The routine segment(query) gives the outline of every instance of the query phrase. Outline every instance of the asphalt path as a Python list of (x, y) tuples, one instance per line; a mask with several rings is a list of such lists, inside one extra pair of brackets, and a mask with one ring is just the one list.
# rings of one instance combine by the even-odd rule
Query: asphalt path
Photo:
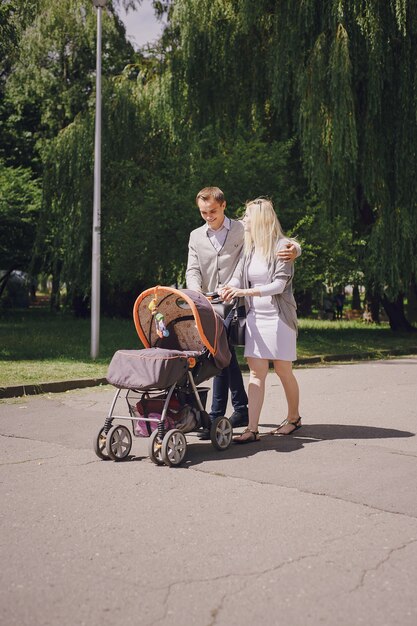
[(297, 369), (304, 426), (292, 437), (272, 437), (266, 433), (286, 415), (282, 387), (273, 373), (268, 373), (266, 399), (261, 420), (262, 441), (217, 452), (210, 443), (189, 435), (186, 461), (181, 468), (158, 467), (149, 460), (146, 439), (134, 439), (131, 457), (123, 462), (101, 461), (94, 455), (92, 443), (107, 414), (114, 391), (110, 386), (4, 400), (0, 402), (1, 483), (1, 529), (0, 622), (6, 626), (146, 625), (245, 626), (255, 625), (318, 626), (415, 626), (417, 619), (417, 357)]

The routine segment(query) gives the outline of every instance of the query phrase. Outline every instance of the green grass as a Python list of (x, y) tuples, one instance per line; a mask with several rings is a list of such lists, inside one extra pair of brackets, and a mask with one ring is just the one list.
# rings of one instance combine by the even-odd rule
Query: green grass
[[(141, 348), (132, 320), (102, 318), (100, 333), (100, 358), (95, 361), (90, 360), (90, 320), (76, 319), (70, 314), (54, 314), (44, 309), (32, 309), (23, 311), (0, 312), (0, 387), (5, 386), (84, 378), (100, 378), (105, 376), (110, 359), (118, 348)], [(343, 354), (356, 355), (360, 358), (365, 354), (372, 356), (384, 355), (384, 351), (399, 350), (409, 354), (417, 353), (417, 333), (392, 333), (387, 324), (375, 325), (366, 325), (361, 322), (347, 321), (336, 322), (301, 319), (297, 354), (300, 359), (317, 356), (326, 357)], [(238, 349), (239, 359), (243, 362), (242, 350)]]
[(417, 333), (392, 332), (388, 323), (374, 324), (366, 324), (360, 321), (326, 321), (305, 319), (300, 321), (300, 326), (298, 346), (299, 357), (309, 357), (317, 355), (348, 354), (369, 354), (380, 351), (393, 350), (410, 350), (410, 354), (417, 349)]
[(101, 322), (100, 335), (100, 358), (94, 361), (90, 357), (90, 339), (91, 325), (89, 319), (76, 319), (70, 314), (54, 314), (44, 309), (31, 309), (5, 312), (0, 313), (0, 386), (35, 383), (84, 378), (100, 378), (105, 376), (110, 359), (116, 350), (122, 348), (142, 348), (132, 321), (103, 318)]

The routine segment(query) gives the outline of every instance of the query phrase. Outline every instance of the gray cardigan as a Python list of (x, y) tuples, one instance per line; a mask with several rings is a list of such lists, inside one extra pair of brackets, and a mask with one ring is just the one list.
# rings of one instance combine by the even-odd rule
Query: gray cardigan
[[(294, 262), (290, 261), (284, 261), (276, 256), (268, 265), (268, 270), (270, 283), (279, 278), (287, 281), (283, 292), (272, 296), (272, 300), (278, 312), (280, 318), (283, 322), (296, 331), (298, 327), (297, 323), (296, 304), (293, 294), (292, 286), (294, 273)], [(233, 279), (238, 279), (242, 289), (247, 289), (251, 288), (250, 282), (248, 276), (248, 269), (253, 253), (253, 249), (249, 256), (242, 256), (233, 275)], [(284, 249), (289, 240), (285, 238), (281, 238), (277, 243), (276, 252)], [(248, 298), (245, 298), (245, 302), (246, 312), (249, 308)]]
[(220, 251), (216, 251), (207, 234), (208, 225), (205, 224), (191, 232), (189, 240), (189, 249), (186, 273), (186, 282), (187, 288), (205, 293), (216, 291), (220, 285), (226, 285), (230, 280), (239, 261), (244, 241), (244, 230), (242, 222), (230, 219), (230, 227), (226, 239)]

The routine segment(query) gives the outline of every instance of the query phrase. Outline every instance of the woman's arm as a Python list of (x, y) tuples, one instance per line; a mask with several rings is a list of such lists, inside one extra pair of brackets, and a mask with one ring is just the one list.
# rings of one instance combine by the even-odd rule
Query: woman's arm
[(234, 298), (258, 296), (262, 297), (275, 295), (283, 292), (287, 283), (288, 279), (287, 277), (283, 278), (278, 278), (269, 284), (261, 286), (255, 288), (241, 289), (239, 285), (232, 285), (232, 279), (227, 286), (223, 287), (221, 294), (223, 299), (227, 301)]
[[(241, 289), (243, 270), (245, 260), (242, 256), (232, 278), (226, 286), (221, 291), (222, 298), (227, 301), (234, 298), (258, 296), (263, 297), (269, 297), (283, 292), (293, 272), (292, 266), (294, 262), (285, 260), (278, 256), (280, 252), (284, 250), (289, 240), (281, 240), (278, 243), (277, 254), (274, 260), (274, 266), (272, 279), (270, 283), (254, 288)], [(296, 247), (301, 248), (296, 243)]]

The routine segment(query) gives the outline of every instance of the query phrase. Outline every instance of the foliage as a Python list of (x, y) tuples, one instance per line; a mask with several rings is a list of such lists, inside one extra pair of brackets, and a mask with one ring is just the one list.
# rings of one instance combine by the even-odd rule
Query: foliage
[[(103, 20), (103, 129), (102, 240), (103, 296), (108, 310), (128, 310), (130, 301), (141, 287), (156, 282), (174, 282), (182, 279), (189, 231), (200, 223), (193, 199), (199, 187), (217, 183), (226, 193), (230, 214), (234, 216), (246, 199), (260, 194), (272, 197), (285, 230), (298, 234), (305, 250), (297, 263), (297, 288), (302, 292), (355, 279), (360, 271), (369, 290), (395, 301), (415, 279), (417, 272), (417, 203), (416, 199), (417, 81), (415, 54), (417, 39), (417, 4), (408, 0), (333, 0), (324, 3), (263, 0), (168, 0), (152, 2), (158, 15), (167, 15), (168, 24), (159, 43), (135, 55), (114, 10), (118, 3), (135, 8), (140, 1), (124, 0), (111, 2)], [(4, 100), (0, 107), (0, 136), (5, 164), (30, 166), (43, 180), (43, 196), (36, 255), (44, 270), (66, 283), (70, 299), (88, 300), (90, 274), (95, 45), (95, 13), (89, 0), (64, 0), (60, 3), (11, 1), (1, 4), (6, 45), (2, 63)]]
[[(179, 0), (174, 4), (173, 21), (177, 28), (179, 43), (171, 62), (172, 85), (185, 101), (178, 109), (190, 128), (198, 130), (210, 120), (219, 138), (232, 134), (243, 125), (254, 130), (261, 125), (271, 138), (297, 137), (300, 147), (300, 157), (312, 194), (316, 194), (328, 217), (343, 217), (352, 230), (354, 239), (367, 239), (363, 262), (366, 284), (374, 290), (384, 290), (392, 300), (404, 290), (404, 285), (416, 279), (417, 267), (416, 187), (417, 163), (414, 147), (417, 139), (417, 69), (414, 52), (417, 44), (417, 4), (409, 0), (390, 0), (386, 2), (339, 0), (322, 3), (311, 0), (301, 2), (261, 0), (255, 4), (246, 0)], [(381, 245), (385, 251), (381, 258)]]
[(0, 5), (0, 76), (3, 80), (6, 74), (10, 72), (10, 68), (14, 58), (17, 53), (21, 35), (34, 18), (39, 7), (39, 0), (5, 0)]
[[(19, 52), (6, 86), (5, 97), (4, 133), (7, 152), (4, 156), (8, 161), (29, 164), (41, 173), (40, 152), (46, 141), (54, 137), (63, 128), (71, 122), (77, 114), (87, 109), (89, 99), (92, 93), (95, 77), (96, 19), (95, 10), (90, 0), (62, 0), (56, 3), (40, 0), (32, 24), (20, 33)], [(134, 51), (126, 40), (124, 27), (114, 13), (103, 12), (103, 39), (102, 70), (104, 75), (119, 73), (131, 58)]]
[(33, 179), (30, 171), (21, 167), (17, 168), (6, 167), (0, 160), (0, 269), (10, 271), (17, 269), (26, 269), (32, 256), (36, 225), (39, 213), (41, 198), (41, 189), (38, 181)]
[(363, 280), (363, 255), (366, 244), (366, 240), (355, 240), (348, 221), (342, 216), (329, 219), (319, 202), (311, 203), (307, 205), (303, 216), (294, 227), (290, 233), (296, 235), (302, 244), (302, 256), (297, 260), (296, 265), (295, 287), (298, 292), (313, 291), (315, 303), (320, 306), (323, 290), (327, 289), (331, 291), (349, 284), (360, 284)]
[[(86, 201), (86, 177), (91, 170), (93, 150), (87, 141), (86, 149), (90, 146), (87, 159), (83, 163), (85, 167), (76, 186), (59, 206), (66, 213), (56, 220), (57, 204), (47, 205), (48, 190), (51, 183), (48, 170), (55, 151), (50, 142), (82, 112), (88, 114), (93, 103), (96, 59), (96, 12), (90, 0), (64, 0), (56, 4), (41, 0), (27, 4), (25, 16), (31, 14), (32, 20), (30, 24), (22, 20), (22, 26), (14, 32), (18, 43), (14, 56), (10, 57), (12, 64), (5, 86), (5, 96), (0, 113), (0, 134), (3, 140), (2, 147), (5, 162), (12, 166), (17, 162), (33, 169), (36, 175), (43, 178), (42, 211), (40, 217), (40, 228), (37, 234), (37, 254), (32, 260), (32, 269), (40, 269), (53, 274), (55, 289), (58, 290), (61, 263), (62, 238), (66, 236), (58, 229), (65, 228), (66, 220), (73, 218), (73, 202), (76, 197), (76, 204), (91, 205), (90, 197)], [(102, 26), (104, 43), (102, 58), (102, 69), (104, 76), (119, 73), (133, 54), (133, 49), (126, 40), (124, 28), (109, 3), (109, 12), (103, 12)], [(77, 169), (77, 156), (74, 152), (74, 168), (67, 161), (61, 166), (57, 193), (63, 198), (68, 187), (68, 180), (74, 181), (73, 168)], [(81, 230), (79, 240), (80, 249), (84, 249), (83, 240), (86, 230)], [(23, 9), (17, 14), (23, 16)], [(85, 151), (81, 145), (79, 151)]]
[[(292, 142), (268, 144), (259, 138), (239, 138), (235, 143), (219, 144), (213, 141), (211, 129), (205, 129), (193, 145), (170, 141), (170, 129), (157, 119), (151, 105), (152, 99), (145, 86), (130, 80), (132, 67), (122, 77), (105, 83), (103, 93), (102, 255), (104, 306), (113, 313), (130, 313), (132, 300), (142, 287), (157, 283), (171, 284), (182, 280), (187, 252), (187, 243), (190, 230), (201, 223), (194, 199), (198, 189), (214, 180), (224, 187), (232, 216), (248, 197), (259, 195), (262, 191), (277, 199), (277, 209), (288, 204), (298, 208), (294, 187), (288, 188), (288, 162), (292, 148)], [(86, 294), (89, 290), (89, 260), (91, 256), (91, 210), (92, 182), (91, 159), (93, 135), (93, 117), (91, 112), (79, 117), (51, 142), (46, 165), (43, 212), (39, 234), (39, 254), (43, 254), (43, 266), (60, 264), (62, 279), (66, 283), (71, 301), (76, 291)], [(248, 195), (243, 197), (242, 188)], [(190, 156), (185, 158), (186, 149)]]

